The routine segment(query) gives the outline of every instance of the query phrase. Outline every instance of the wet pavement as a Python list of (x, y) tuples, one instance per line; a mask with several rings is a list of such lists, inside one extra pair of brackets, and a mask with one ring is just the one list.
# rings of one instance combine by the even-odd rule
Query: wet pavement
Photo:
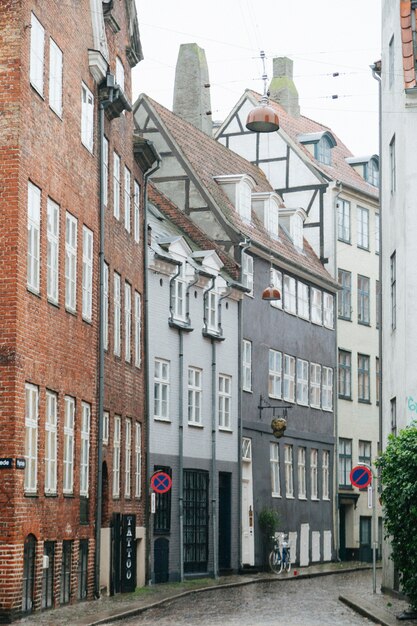
[(86, 626), (107, 625), (119, 620), (131, 626), (155, 624), (159, 626), (213, 626), (217, 625), (266, 626), (279, 624), (307, 626), (326, 625), (361, 625), (376, 623), (382, 626), (416, 626), (417, 622), (396, 620), (396, 616), (408, 608), (408, 604), (405, 600), (379, 593), (381, 570), (377, 570), (377, 594), (372, 593), (372, 569), (361, 563), (327, 563), (299, 569), (295, 577), (294, 572), (279, 575), (266, 573), (227, 576), (218, 579), (190, 580), (185, 582), (150, 586), (137, 590), (132, 594), (126, 594), (70, 605), (31, 615), (19, 620), (16, 624), (42, 624), (46, 626)]

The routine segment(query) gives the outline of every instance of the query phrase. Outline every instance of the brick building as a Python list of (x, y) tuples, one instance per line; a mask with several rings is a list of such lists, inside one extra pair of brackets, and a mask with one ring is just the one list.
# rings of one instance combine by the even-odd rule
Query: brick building
[(0, 189), (0, 505), (2, 513), (0, 531), (0, 621), (7, 621), (20, 614), (94, 596), (104, 585), (110, 593), (126, 590), (131, 582), (142, 584), (145, 578), (144, 533), (144, 386), (142, 327), (143, 258), (142, 203), (145, 176), (157, 157), (149, 143), (134, 139), (131, 109), (131, 69), (142, 57), (134, 0), (63, 2), (56, 0), (11, 0), (1, 4), (3, 34), (0, 46), (1, 122)]

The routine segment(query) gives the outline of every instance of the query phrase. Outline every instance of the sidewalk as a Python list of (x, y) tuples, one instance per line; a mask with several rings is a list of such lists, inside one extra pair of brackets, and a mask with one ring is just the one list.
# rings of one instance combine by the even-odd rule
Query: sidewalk
[[(182, 583), (169, 583), (150, 586), (138, 589), (133, 593), (101, 598), (95, 601), (88, 601), (33, 614), (14, 622), (20, 626), (27, 624), (41, 624), (47, 626), (96, 626), (126, 617), (129, 617), (158, 606), (170, 600), (191, 594), (203, 592), (208, 589), (220, 589), (257, 583), (289, 580), (288, 574), (275, 574), (264, 572), (258, 574), (225, 576), (218, 579), (187, 580)], [(396, 616), (406, 610), (409, 605), (406, 601), (380, 593), (372, 594), (368, 590), (361, 594), (340, 596), (340, 600), (358, 612), (382, 626), (416, 626), (417, 622), (396, 620)], [(327, 563), (291, 570), (290, 577), (307, 578), (366, 569), (371, 569), (367, 563)]]

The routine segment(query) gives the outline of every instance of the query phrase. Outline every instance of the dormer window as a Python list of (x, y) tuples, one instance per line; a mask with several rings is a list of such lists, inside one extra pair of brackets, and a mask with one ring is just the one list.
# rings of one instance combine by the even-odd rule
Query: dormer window
[(244, 221), (250, 223), (251, 219), (251, 188), (247, 182), (243, 181), (240, 184), (240, 190), (237, 208), (237, 211)]
[(232, 175), (216, 176), (215, 179), (222, 188), (244, 222), (249, 223), (251, 222), (252, 199), (252, 191), (255, 186), (255, 183), (252, 178), (242, 174), (243, 175)]
[(330, 165), (332, 160), (331, 155), (331, 149), (332, 147), (327, 137), (323, 137), (316, 145), (316, 153), (315, 158), (319, 161), (324, 164)]
[(290, 220), (290, 233), (294, 244), (297, 248), (302, 249), (303, 247), (303, 219), (299, 213), (295, 213)]
[(379, 159), (378, 155), (371, 155), (373, 156), (357, 157), (350, 157), (346, 158), (346, 162), (357, 172), (361, 175), (364, 180), (374, 187), (378, 187), (379, 183)]
[(336, 145), (336, 141), (330, 131), (323, 131), (322, 132), (302, 134), (298, 136), (298, 140), (304, 145), (305, 145), (317, 161), (326, 165), (331, 165), (332, 161), (332, 150)]
[(252, 205), (254, 210), (271, 237), (278, 240), (279, 234), (279, 219), (281, 199), (275, 192), (261, 192), (252, 194)]
[(368, 183), (376, 187), (379, 185), (379, 166), (375, 159), (371, 159), (366, 166), (366, 172), (365, 177)]

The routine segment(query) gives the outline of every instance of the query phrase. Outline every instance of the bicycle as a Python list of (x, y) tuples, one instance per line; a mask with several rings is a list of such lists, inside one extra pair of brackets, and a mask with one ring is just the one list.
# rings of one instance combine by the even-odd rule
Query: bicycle
[(289, 572), (291, 568), (291, 561), (290, 546), (288, 540), (288, 536), (282, 533), (282, 551), (280, 547), (280, 542), (279, 535), (275, 535), (273, 538), (274, 542), (273, 548), (269, 555), (269, 563), (271, 570), (275, 573), (281, 573), (282, 571)]

